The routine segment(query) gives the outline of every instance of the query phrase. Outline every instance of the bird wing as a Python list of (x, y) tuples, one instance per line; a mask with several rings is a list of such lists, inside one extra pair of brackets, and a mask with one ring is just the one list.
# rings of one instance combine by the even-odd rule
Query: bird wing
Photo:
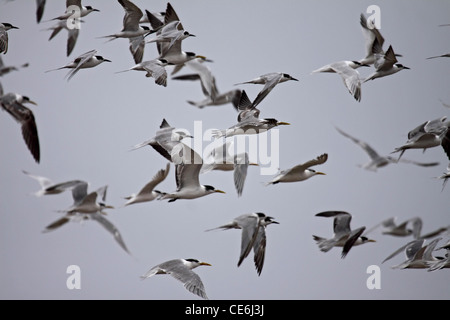
[(37, 23), (40, 23), (41, 19), (42, 19), (45, 7), (46, 1), (47, 0), (37, 0), (36, 3), (37, 6), (36, 11), (36, 17)]
[(254, 99), (253, 103), (253, 107), (256, 107), (273, 89), (279, 82), (282, 77), (282, 73), (272, 73), (274, 74), (266, 75), (266, 82), (263, 88), (258, 94), (256, 98)]
[(33, 156), (36, 162), (40, 162), (40, 149), (39, 138), (35, 118), (33, 113), (30, 109), (19, 103), (15, 101), (11, 103), (2, 103), (3, 108), (18, 122), (20, 123), (23, 138), (29, 150)]
[[(67, 48), (67, 56), (69, 56), (72, 52), (74, 48), (78, 38), (79, 34), (79, 30), (78, 28), (68, 29)], [(55, 29), (55, 33), (56, 31), (58, 29)], [(53, 33), (52, 36), (54, 36)]]
[(393, 49), (390, 45), (387, 51), (386, 51), (384, 55), (375, 61), (374, 65), (377, 70), (380, 71), (384, 70), (388, 70), (392, 68), (394, 64), (398, 62)]
[(74, 202), (75, 205), (82, 202), (83, 200), (87, 195), (88, 183), (83, 181), (75, 185), (72, 190), (72, 195)]
[(356, 138), (346, 133), (340, 129), (336, 127), (337, 131), (346, 137), (350, 139), (355, 143), (359, 145), (369, 156), (371, 159), (375, 159), (379, 158), (379, 154), (368, 144), (367, 143)]
[(234, 182), (236, 190), (238, 194), (238, 196), (241, 196), (243, 191), (244, 184), (246, 179), (249, 163), (248, 154), (244, 153), (242, 154), (235, 155), (234, 160)]
[(81, 69), (83, 65), (97, 53), (97, 50), (91, 50), (81, 55), (73, 61), (78, 64), (76, 66), (76, 67), (71, 70), (67, 75), (67, 79), (69, 80)]
[(344, 64), (340, 63), (336, 63), (331, 65), (331, 67), (336, 73), (340, 75), (346, 87), (352, 95), (357, 101), (361, 101), (361, 80), (359, 76), (359, 72), (356, 70)]
[(70, 221), (70, 216), (68, 215), (65, 216), (53, 222), (46, 227), (43, 232), (49, 232), (58, 228), (64, 225), (68, 222)]
[(260, 275), (262, 271), (264, 263), (266, 246), (267, 242), (266, 240), (266, 236), (265, 227), (261, 226), (260, 226), (258, 230), (256, 238), (253, 245), (254, 257), (254, 262), (258, 275)]
[(118, 0), (118, 1), (121, 5), (125, 11), (125, 14), (123, 20), (123, 27), (122, 31), (137, 31), (139, 28), (139, 22), (143, 16), (143, 12), (135, 4), (128, 0)]
[(360, 23), (362, 27), (362, 31), (365, 38), (366, 38), (365, 49), (367, 58), (373, 54), (373, 49), (375, 41), (376, 41), (378, 46), (379, 45), (381, 49), (384, 43), (384, 39), (379, 30), (375, 27), (373, 23), (368, 24), (369, 21), (365, 18), (365, 17), (361, 12), (360, 19)]
[(2, 53), (6, 54), (8, 50), (8, 34), (6, 30), (4, 28), (0, 28), (0, 53)]
[(152, 192), (156, 185), (157, 185), (163, 181), (167, 176), (169, 172), (170, 168), (170, 163), (167, 163), (165, 171), (164, 169), (159, 170), (154, 176), (151, 181), (146, 184), (140, 191), (139, 194), (147, 194), (151, 192)]
[(205, 299), (208, 299), (206, 294), (205, 289), (200, 277), (196, 273), (182, 265), (177, 265), (170, 269), (165, 271), (176, 279), (182, 282), (184, 286), (188, 291)]
[(126, 246), (118, 229), (107, 219), (100, 212), (96, 212), (96, 213), (90, 215), (90, 217), (98, 222), (108, 231), (114, 236), (114, 238), (121, 247), (128, 253), (130, 253)]
[(324, 153), (316, 158), (308, 161), (302, 164), (298, 165), (295, 166), (286, 172), (293, 173), (293, 174), (302, 172), (309, 168), (313, 166), (322, 164), (326, 162), (328, 158), (328, 154)]
[(364, 231), (365, 229), (365, 227), (361, 227), (354, 230), (352, 230), (348, 237), (348, 238), (345, 243), (342, 251), (341, 258), (345, 258), (355, 243)]

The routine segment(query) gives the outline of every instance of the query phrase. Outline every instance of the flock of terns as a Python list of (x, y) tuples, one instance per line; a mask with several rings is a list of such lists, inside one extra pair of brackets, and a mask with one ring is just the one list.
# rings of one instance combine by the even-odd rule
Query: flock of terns
[[(145, 13), (129, 0), (117, 0), (124, 10), (123, 27), (121, 31), (103, 37), (110, 41), (121, 38), (129, 40), (129, 49), (135, 64), (128, 71), (144, 71), (147, 77), (152, 77), (157, 85), (167, 86), (167, 67), (173, 67), (172, 76), (186, 66), (195, 73), (171, 77), (177, 80), (199, 81), (206, 100), (188, 103), (200, 108), (231, 103), (238, 113), (237, 123), (226, 129), (215, 132), (216, 141), (225, 140), (212, 151), (209, 159), (205, 159), (181, 141), (190, 136), (172, 126), (164, 119), (152, 138), (134, 146), (133, 150), (150, 146), (168, 161), (166, 168), (158, 170), (153, 178), (137, 192), (125, 198), (124, 206), (156, 200), (167, 200), (171, 202), (181, 199), (194, 199), (215, 193), (225, 193), (212, 186), (200, 184), (199, 175), (214, 170), (233, 171), (237, 195), (242, 196), (248, 166), (258, 164), (249, 162), (248, 153), (232, 154), (233, 144), (225, 139), (237, 135), (258, 134), (288, 123), (272, 118), (259, 118), (260, 110), (256, 108), (277, 85), (284, 82), (299, 80), (285, 73), (276, 72), (263, 75), (235, 85), (253, 84), (262, 85), (262, 89), (252, 102), (244, 90), (234, 89), (224, 93), (219, 92), (215, 79), (207, 65), (210, 60), (203, 56), (182, 50), (182, 42), (193, 35), (184, 28), (172, 5), (168, 3), (165, 11), (153, 13), (145, 9)], [(366, 235), (381, 227), (383, 234), (406, 237), (412, 235), (415, 239), (387, 257), (383, 263), (404, 250), (407, 260), (394, 268), (421, 268), (432, 271), (450, 267), (450, 241), (443, 245), (437, 246), (442, 237), (435, 238), (448, 231), (450, 227), (444, 227), (425, 235), (421, 235), (422, 222), (421, 218), (414, 218), (397, 225), (392, 217), (367, 231), (365, 226), (351, 229), (351, 214), (344, 211), (326, 211), (315, 214), (319, 217), (333, 218), (333, 236), (329, 238), (313, 235), (319, 249), (325, 253), (335, 247), (342, 247), (341, 257), (345, 258), (352, 247), (375, 241)], [(365, 82), (390, 75), (409, 68), (399, 63), (392, 47), (383, 50), (384, 39), (372, 21), (361, 14), (360, 23), (366, 42), (366, 56), (359, 60), (333, 62), (315, 70), (311, 73), (337, 73), (354, 99), (361, 102), (361, 85)], [(71, 221), (96, 220), (112, 234), (117, 242), (126, 252), (130, 253), (118, 229), (106, 218), (104, 210), (114, 208), (106, 203), (107, 185), (93, 191), (88, 191), (89, 183), (79, 180), (55, 183), (49, 179), (23, 171), (26, 175), (38, 181), (41, 188), (35, 196), (59, 194), (66, 191), (72, 191), (73, 203), (68, 209), (61, 211), (64, 215), (46, 227), (45, 232), (53, 231)], [(450, 160), (450, 123), (445, 116), (438, 119), (426, 121), (411, 130), (406, 143), (395, 149), (392, 153), (400, 153), (399, 157), (381, 156), (367, 143), (350, 135), (336, 126), (338, 132), (358, 145), (366, 152), (371, 160), (361, 168), (374, 171), (391, 163), (405, 162), (421, 166), (437, 166), (437, 162), (423, 163), (401, 158), (407, 149), (424, 149), (441, 147)], [(253, 252), (255, 266), (258, 276), (262, 272), (265, 254), (267, 225), (279, 223), (274, 218), (260, 212), (239, 215), (231, 222), (206, 231), (236, 229), (241, 229), (241, 247), (238, 266)], [(40, 154), (37, 126), (32, 111), (24, 105), (34, 101), (17, 93), (4, 93), (0, 85), (0, 103), (2, 108), (20, 123), (24, 140), (35, 161), (39, 164)], [(199, 276), (191, 270), (197, 267), (211, 264), (194, 259), (176, 259), (161, 263), (142, 275), (143, 279), (159, 274), (169, 274), (184, 284), (185, 288), (194, 294), (207, 299), (204, 286)], [(83, 6), (80, 1), (67, 0), (65, 13), (51, 20), (57, 22), (51, 29), (50, 40), (65, 28), (68, 32), (67, 57), (73, 52), (80, 28), (69, 28), (68, 22), (74, 15), (73, 6), (79, 9), (74, 23), (85, 22), (81, 18), (100, 10), (87, 6)], [(328, 160), (328, 154), (324, 153), (310, 160), (278, 173), (267, 185), (304, 181), (316, 175), (326, 175), (311, 168), (323, 164)], [(110, 60), (97, 54), (97, 50), (90, 50), (63, 66), (53, 70), (69, 69), (67, 80), (75, 76), (80, 70), (95, 67)], [(19, 29), (10, 23), (0, 23), (0, 54), (6, 54), (8, 50), (10, 29)], [(176, 187), (175, 192), (163, 192), (155, 189), (168, 175), (172, 163), (175, 169)], [(143, 52), (148, 43), (155, 43), (159, 56), (154, 60), (143, 61)], [(46, 1), (37, 0), (36, 22), (41, 22)], [(374, 72), (365, 79), (361, 79), (357, 68), (374, 66)], [(0, 59), (0, 77), (19, 67), (5, 66)], [(442, 177), (444, 187), (450, 175), (450, 164)], [(433, 253), (438, 250), (447, 250), (444, 257)], [(432, 242), (425, 244), (426, 240), (434, 237)], [(428, 58), (446, 57), (450, 54)]]

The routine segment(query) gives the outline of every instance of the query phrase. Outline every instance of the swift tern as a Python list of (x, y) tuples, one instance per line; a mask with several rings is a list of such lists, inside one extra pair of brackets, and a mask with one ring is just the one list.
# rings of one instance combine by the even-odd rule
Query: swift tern
[(394, 74), (402, 70), (406, 70), (411, 69), (399, 63), (393, 49), (390, 45), (388, 49), (385, 54), (375, 54), (376, 59), (374, 65), (376, 69), (375, 72), (368, 76), (363, 82), (364, 83), (368, 81), (387, 76)]
[(356, 69), (362, 67), (367, 67), (370, 65), (361, 63), (357, 61), (339, 61), (324, 66), (315, 70), (313, 70), (311, 74), (320, 73), (336, 73), (340, 75), (344, 83), (350, 94), (360, 103), (361, 97), (361, 81), (359, 73)]
[(200, 277), (194, 272), (191, 270), (199, 266), (211, 266), (211, 264), (194, 259), (174, 259), (162, 263), (157, 265), (153, 267), (143, 275), (141, 277), (143, 280), (155, 275), (168, 274), (177, 280), (182, 282), (185, 288), (190, 292), (204, 299), (208, 299), (206, 294), (205, 289)]
[(3, 94), (3, 89), (0, 83), (0, 104), (1, 108), (13, 117), (20, 125), (23, 138), (27, 146), (35, 161), (38, 163), (40, 162), (40, 147), (39, 138), (36, 121), (33, 112), (23, 104), (28, 103), (35, 105), (37, 104), (26, 96), (15, 93), (11, 93)]
[(266, 237), (265, 230), (267, 225), (272, 224), (280, 224), (274, 218), (260, 212), (255, 212), (257, 213), (244, 214), (237, 217), (230, 223), (211, 229), (205, 231), (210, 231), (220, 229), (224, 230), (235, 229), (241, 229), (241, 248), (239, 260), (237, 266), (239, 267), (252, 250), (254, 251), (254, 262), (258, 275), (260, 275), (263, 269), (266, 244)]
[(67, 190), (83, 182), (84, 181), (78, 180), (70, 180), (65, 182), (57, 183), (52, 182), (49, 178), (44, 177), (35, 175), (23, 170), (23, 173), (37, 181), (42, 188), (33, 194), (37, 197), (40, 197), (44, 195), (53, 195), (62, 193)]
[(81, 4), (82, 0), (66, 0), (66, 9), (65, 13), (57, 17), (52, 19), (53, 20), (66, 20), (72, 17), (74, 17), (79, 18), (84, 17), (93, 12), (98, 12), (101, 10), (96, 9), (91, 6), (84, 6)]
[[(87, 192), (88, 186), (88, 182), (82, 181), (72, 187), (72, 195), (74, 202), (70, 209), (58, 211), (66, 214), (63, 217), (53, 222), (45, 228), (44, 232), (49, 232), (58, 228), (71, 221), (78, 222), (88, 220), (94, 220), (101, 224), (105, 229), (111, 233), (118, 244), (128, 253), (130, 253), (126, 246), (119, 231), (109, 220), (104, 217), (107, 214), (102, 210), (107, 209), (113, 209), (114, 207), (106, 204), (103, 202), (106, 198), (107, 186), (103, 186), (95, 191), (89, 193)], [(99, 202), (97, 202), (97, 198), (101, 198)]]
[(223, 130), (216, 130), (214, 133), (214, 137), (218, 138), (223, 137), (228, 137), (236, 135), (258, 134), (262, 132), (265, 132), (277, 126), (284, 125), (290, 125), (290, 123), (278, 121), (277, 119), (271, 118), (265, 118), (261, 119), (259, 118), (260, 110), (253, 106), (244, 89), (242, 91), (239, 102), (238, 109), (239, 113), (238, 118), (238, 123), (230, 128)]
[[(13, 71), (18, 71), (19, 66), (9, 66), (5, 65), (1, 56), (0, 57), (0, 77), (5, 75)], [(27, 63), (20, 65), (20, 68), (25, 68), (29, 66), (29, 64)]]
[(132, 151), (146, 146), (150, 146), (165, 158), (171, 162), (173, 162), (172, 155), (171, 153), (174, 147), (180, 143), (184, 138), (193, 138), (182, 130), (178, 130), (174, 127), (170, 126), (166, 119), (163, 119), (158, 131), (156, 132), (155, 136), (143, 142), (133, 146)]
[(263, 89), (257, 95), (253, 102), (253, 106), (256, 107), (273, 89), (277, 85), (284, 82), (289, 81), (299, 81), (299, 80), (286, 73), (276, 72), (268, 73), (251, 80), (235, 84), (235, 85), (248, 84), (260, 84), (264, 85)]
[(395, 223), (396, 217), (392, 217), (387, 219), (386, 219), (381, 222), (365, 232), (365, 235), (371, 232), (379, 227), (382, 227), (382, 234), (394, 236), (399, 237), (404, 237), (412, 235), (414, 239), (419, 239), (420, 237), (423, 223), (421, 217), (414, 217), (406, 220), (399, 224)]
[(442, 145), (445, 152), (449, 155), (450, 149), (449, 143), (446, 139), (446, 135), (450, 126), (450, 121), (447, 121), (447, 116), (432, 120), (426, 121), (410, 131), (409, 131), (407, 136), (408, 138), (407, 142), (403, 145), (399, 147), (394, 149), (393, 153), (401, 152), (398, 159), (400, 159), (405, 151), (409, 149), (423, 149), (423, 153), (429, 148), (437, 147)]
[(67, 68), (72, 69), (66, 76), (68, 81), (81, 69), (91, 68), (95, 67), (104, 62), (112, 62), (104, 57), (97, 55), (96, 56), (97, 50), (91, 50), (81, 55), (75, 59), (71, 62), (59, 68), (47, 71), (47, 72), (59, 70)]
[(199, 181), (199, 176), (203, 161), (200, 155), (188, 146), (182, 143), (178, 143), (171, 150), (166, 148), (166, 151), (170, 152), (172, 160), (175, 164), (176, 191), (171, 193), (162, 193), (159, 200), (169, 199), (169, 202), (173, 202), (179, 199), (194, 199), (214, 193), (226, 193), (210, 185), (201, 185)]
[(201, 174), (209, 172), (213, 170), (226, 171), (233, 171), (234, 175), (234, 183), (238, 196), (242, 196), (243, 189), (247, 174), (248, 165), (257, 165), (259, 164), (249, 162), (248, 152), (244, 152), (236, 154), (230, 151), (233, 147), (233, 142), (229, 141), (228, 142), (221, 144), (212, 150), (210, 154), (205, 158), (200, 172)]
[(341, 258), (345, 258), (353, 246), (355, 246), (370, 242), (374, 242), (376, 241), (361, 235), (365, 231), (365, 226), (360, 227), (352, 230), (350, 224), (352, 217), (348, 212), (342, 211), (325, 211), (316, 214), (315, 216), (322, 217), (330, 217), (334, 218), (333, 227), (334, 234), (332, 238), (328, 239), (313, 235), (313, 239), (316, 241), (319, 248), (322, 252), (327, 252), (334, 247), (342, 247)]
[(397, 160), (392, 157), (388, 156), (380, 156), (370, 145), (363, 141), (355, 138), (346, 133), (340, 129), (336, 127), (337, 131), (343, 135), (351, 140), (358, 145), (367, 153), (371, 160), (371, 161), (361, 166), (363, 168), (370, 171), (375, 171), (380, 168), (384, 167), (392, 163), (397, 163), (401, 161), (405, 163), (409, 163), (420, 166), (427, 167), (431, 166), (435, 166), (439, 164), (439, 162), (432, 162), (428, 163), (416, 162), (411, 160), (403, 159)]
[(127, 206), (132, 204), (152, 201), (160, 196), (161, 192), (153, 189), (166, 178), (169, 172), (170, 168), (170, 163), (167, 163), (166, 168), (158, 171), (153, 177), (137, 194), (133, 194), (125, 198), (127, 201), (124, 206)]
[(439, 270), (445, 268), (450, 268), (450, 242), (447, 242), (447, 243), (440, 247), (435, 249), (435, 251), (441, 250), (445, 250), (446, 252), (445, 257), (441, 257), (435, 258), (430, 261), (427, 261), (429, 267), (427, 271), (434, 271)]
[(12, 29), (18, 29), (20, 28), (16, 27), (9, 23), (3, 22), (5, 23), (0, 23), (0, 53), (6, 54), (8, 50), (8, 46), (9, 40), (8, 35), (8, 31)]
[(119, 73), (126, 72), (131, 70), (138, 71), (146, 71), (146, 78), (153, 77), (155, 80), (155, 84), (166, 87), (167, 85), (167, 72), (165, 68), (168, 64), (167, 60), (159, 58), (155, 59), (141, 62), (137, 64), (131, 68), (127, 70), (116, 72)]
[(130, 46), (129, 47), (131, 53), (136, 64), (142, 62), (145, 47), (145, 43), (144, 36), (151, 31), (149, 27), (140, 25), (140, 21), (144, 15), (141, 9), (132, 2), (128, 0), (118, 0), (119, 4), (124, 8), (125, 14), (123, 20), (123, 27), (120, 32), (102, 37), (103, 38), (110, 38), (110, 41), (120, 38), (124, 38), (129, 39)]
[[(195, 81), (200, 80), (202, 91), (205, 97), (205, 99), (201, 101), (197, 101), (187, 100), (188, 103), (201, 109), (207, 106), (218, 106), (231, 103), (237, 111), (242, 91), (239, 89), (235, 89), (222, 93), (220, 93), (217, 86), (215, 77), (210, 70), (204, 63), (212, 61), (204, 57), (199, 57), (184, 64), (197, 72), (193, 74), (188, 74), (172, 77), (175, 80), (188, 80)], [(182, 65), (176, 65), (173, 71), (172, 75), (178, 71)]]
[[(52, 32), (48, 40), (49, 41), (53, 39), (60, 31), (64, 29), (67, 30), (68, 34), (66, 48), (66, 55), (68, 56), (72, 53), (77, 41), (79, 34), (79, 29), (77, 28), (68, 28), (67, 23), (65, 20), (61, 20), (56, 23), (56, 24), (46, 30), (52, 30)], [(80, 20), (79, 19), (80, 23), (84, 21)]]
[(271, 185), (276, 184), (282, 182), (282, 183), (303, 181), (308, 179), (316, 175), (325, 175), (325, 173), (316, 171), (309, 167), (322, 164), (326, 162), (328, 158), (328, 154), (324, 153), (316, 158), (295, 166), (287, 170), (282, 171), (277, 175), (269, 182), (265, 185)]
[(399, 264), (391, 267), (394, 269), (428, 269), (430, 265), (437, 259), (433, 257), (432, 252), (436, 248), (437, 242), (441, 239), (437, 238), (439, 239), (435, 239), (428, 244), (424, 245), (425, 239), (417, 239), (412, 241), (407, 244), (405, 248), (405, 252), (406, 260)]

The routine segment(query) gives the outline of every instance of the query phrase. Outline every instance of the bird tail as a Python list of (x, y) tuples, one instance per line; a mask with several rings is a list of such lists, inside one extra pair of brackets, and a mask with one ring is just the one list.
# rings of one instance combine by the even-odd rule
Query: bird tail
[(314, 235), (313, 234), (313, 238), (316, 242), (319, 248), (322, 252), (327, 252), (333, 248), (333, 241)]

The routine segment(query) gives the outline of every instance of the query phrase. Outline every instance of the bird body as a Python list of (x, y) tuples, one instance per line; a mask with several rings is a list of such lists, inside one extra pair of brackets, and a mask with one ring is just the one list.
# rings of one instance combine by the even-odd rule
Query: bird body
[(375, 72), (368, 76), (363, 82), (364, 83), (368, 81), (387, 76), (392, 75), (402, 70), (406, 70), (410, 69), (410, 68), (398, 63), (398, 61), (391, 45), (388, 49), (384, 54), (375, 54), (376, 60), (374, 64), (376, 69)]
[(5, 23), (0, 23), (0, 55), (1, 53), (6, 54), (8, 51), (8, 46), (9, 42), (8, 31), (12, 29), (18, 29), (20, 28), (16, 27), (9, 23), (3, 22)]

